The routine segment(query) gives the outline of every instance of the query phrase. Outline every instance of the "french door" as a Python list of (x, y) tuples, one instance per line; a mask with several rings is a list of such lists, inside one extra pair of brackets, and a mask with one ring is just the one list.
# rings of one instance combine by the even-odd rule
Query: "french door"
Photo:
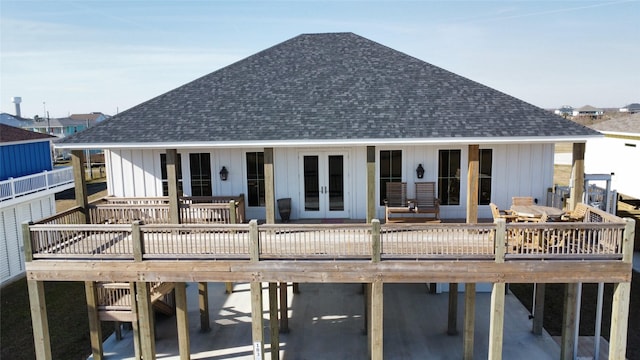
[(300, 218), (349, 218), (347, 182), (347, 166), (348, 156), (347, 152), (326, 152), (300, 153), (300, 167), (302, 171), (300, 185), (301, 204), (300, 213)]

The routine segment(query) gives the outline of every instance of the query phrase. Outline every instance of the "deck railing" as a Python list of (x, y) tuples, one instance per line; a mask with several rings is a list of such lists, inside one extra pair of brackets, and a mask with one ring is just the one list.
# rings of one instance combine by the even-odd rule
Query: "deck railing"
[(506, 246), (504, 260), (622, 260), (625, 231), (633, 231), (632, 221), (603, 223), (531, 223), (507, 224), (502, 231), (496, 224), (381, 225), (376, 221), (372, 224), (260, 225), (254, 220), (247, 224), (228, 225), (212, 224), (183, 224), (179, 225), (159, 224), (142, 225), (137, 222), (131, 225), (26, 225), (25, 247), (28, 259), (133, 259), (138, 261), (170, 259), (174, 260), (195, 259), (258, 260), (291, 259), (296, 260), (398, 260), (461, 259), (496, 260), (497, 239), (505, 239)]
[(58, 259), (76, 259), (80, 258), (87, 259), (133, 259), (133, 246), (131, 241), (132, 225), (96, 225), (86, 224), (84, 225), (29, 225), (30, 235), (25, 237), (25, 244), (28, 258), (39, 259), (53, 258)]
[(51, 189), (64, 187), (66, 188), (73, 187), (74, 180), (73, 177), (73, 169), (70, 167), (63, 168), (50, 171), (44, 171), (39, 173), (0, 181), (0, 201), (10, 200), (22, 196)]
[(589, 223), (577, 222), (575, 223), (513, 223), (507, 224), (507, 242), (506, 259), (525, 258), (557, 258), (570, 259), (605, 258), (622, 259), (622, 244), (625, 227), (625, 223), (615, 222)]
[(86, 223), (84, 219), (84, 214), (81, 207), (76, 206), (64, 211), (54, 215), (42, 219), (35, 223), (37, 225), (70, 225), (74, 224), (77, 225)]
[[(90, 222), (94, 224), (102, 224), (106, 223), (117, 224), (129, 224), (136, 220), (140, 220), (147, 224), (165, 224), (170, 223), (169, 212), (169, 202), (168, 197), (139, 198), (135, 197), (105, 197), (92, 204), (89, 210)], [(244, 195), (235, 197), (223, 196), (211, 197), (180, 197), (180, 221), (185, 224), (192, 223), (216, 223), (223, 224), (244, 222)]]
[(453, 258), (460, 259), (465, 258), (492, 259), (494, 255), (495, 224), (439, 224), (409, 225), (400, 224), (396, 225), (385, 225), (381, 230), (382, 258), (415, 259), (436, 258), (440, 259), (447, 258)]
[(118, 282), (102, 282), (97, 284), (97, 289), (98, 310), (105, 311), (130, 311), (132, 302), (131, 293), (131, 284)]
[(324, 224), (322, 225), (262, 225), (258, 227), (260, 244), (259, 251), (260, 259), (290, 259), (294, 258), (315, 259), (370, 259), (372, 255), (371, 225), (361, 224), (346, 224), (336, 225)]
[(142, 243), (140, 256), (145, 259), (245, 259), (249, 259), (249, 225), (170, 225), (165, 224), (161, 225), (140, 225), (140, 235)]

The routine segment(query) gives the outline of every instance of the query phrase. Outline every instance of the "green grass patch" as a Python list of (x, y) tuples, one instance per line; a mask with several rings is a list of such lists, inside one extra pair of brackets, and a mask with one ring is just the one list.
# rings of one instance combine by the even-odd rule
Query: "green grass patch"
[[(80, 282), (45, 282), (45, 299), (47, 307), (52, 356), (53, 359), (85, 360), (91, 353), (88, 319), (84, 283)], [(35, 359), (33, 336), (28, 292), (25, 278), (3, 287), (0, 294), (1, 305), (0, 312), (0, 335), (1, 353), (0, 358), (4, 360), (30, 360)], [(113, 322), (102, 322), (102, 332), (105, 339), (113, 332)]]

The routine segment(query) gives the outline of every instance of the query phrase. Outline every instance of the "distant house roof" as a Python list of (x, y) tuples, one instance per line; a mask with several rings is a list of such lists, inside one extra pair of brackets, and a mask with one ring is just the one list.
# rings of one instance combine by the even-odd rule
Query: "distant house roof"
[(54, 138), (55, 137), (46, 134), (30, 131), (7, 125), (3, 124), (0, 124), (0, 143), (4, 143), (13, 142), (33, 140), (46, 139)]
[(0, 124), (3, 124), (11, 126), (18, 127), (22, 126), (24, 124), (28, 124), (31, 120), (20, 117), (6, 113), (0, 113)]
[(85, 131), (65, 138), (58, 144), (67, 148), (112, 148), (123, 147), (254, 146), (334, 144), (427, 143), (465, 141), (479, 142), (528, 140), (543, 141), (553, 138), (586, 139), (599, 133), (508, 95), (352, 33), (301, 34), (118, 114)]
[(87, 121), (85, 120), (96, 121), (104, 118), (108, 118), (108, 116), (100, 112), (91, 112), (93, 113), (83, 114), (72, 114), (68, 117), (73, 120), (82, 120)]
[(640, 112), (640, 103), (632, 103), (628, 105), (623, 107), (624, 108), (620, 108), (620, 111), (627, 112)]
[(603, 109), (594, 107), (590, 105), (586, 105), (584, 106), (574, 110), (580, 112), (601, 112), (605, 111)]
[(629, 134), (640, 135), (640, 113), (636, 113), (638, 114), (634, 114), (613, 119), (605, 121), (592, 125), (591, 128), (599, 131), (611, 133), (624, 133)]
[[(42, 118), (38, 121), (32, 120), (26, 123), (24, 127), (36, 128), (51, 127), (53, 128), (75, 126), (87, 126), (87, 120), (81, 120), (73, 119), (68, 117), (66, 118), (56, 118), (46, 119)], [(94, 124), (94, 121), (90, 121), (90, 125)]]

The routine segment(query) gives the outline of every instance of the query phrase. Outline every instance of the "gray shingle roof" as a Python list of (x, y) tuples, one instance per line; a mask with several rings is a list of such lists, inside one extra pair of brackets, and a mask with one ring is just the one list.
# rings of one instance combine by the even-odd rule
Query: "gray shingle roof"
[(116, 115), (94, 127), (64, 139), (61, 144), (99, 144), (110, 145), (138, 143), (239, 142), (302, 140), (317, 141), (344, 141), (356, 139), (413, 139), (539, 137), (588, 137), (598, 133), (515, 98), (352, 33), (329, 33), (300, 35), (191, 82)]
[(635, 134), (640, 136), (640, 113), (630, 115), (612, 119), (595, 124), (591, 125), (591, 128), (601, 131), (606, 132), (615, 132), (622, 133)]

